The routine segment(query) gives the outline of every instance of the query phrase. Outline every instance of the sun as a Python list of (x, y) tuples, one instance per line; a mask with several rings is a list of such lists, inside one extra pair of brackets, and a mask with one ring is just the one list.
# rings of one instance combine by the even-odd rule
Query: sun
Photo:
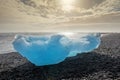
[(61, 2), (62, 10), (66, 11), (70, 11), (74, 9), (74, 4), (75, 0), (60, 0)]

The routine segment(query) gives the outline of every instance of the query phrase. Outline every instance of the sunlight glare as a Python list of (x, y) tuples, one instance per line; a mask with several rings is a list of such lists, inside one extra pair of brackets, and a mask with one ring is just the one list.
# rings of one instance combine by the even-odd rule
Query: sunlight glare
[(75, 0), (61, 0), (62, 10), (66, 11), (70, 11), (74, 9), (74, 5), (73, 5)]
[(64, 32), (60, 33), (57, 34), (61, 34), (66, 36), (70, 36), (69, 37), (74, 35), (76, 33), (70, 32)]

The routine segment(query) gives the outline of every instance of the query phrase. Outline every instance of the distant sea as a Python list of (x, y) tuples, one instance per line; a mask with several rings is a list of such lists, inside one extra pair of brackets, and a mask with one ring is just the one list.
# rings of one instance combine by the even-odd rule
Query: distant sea
[(0, 54), (2, 54), (10, 52), (15, 52), (15, 51), (12, 46), (12, 40), (14, 39), (14, 35), (16, 34), (4, 33), (0, 33)]

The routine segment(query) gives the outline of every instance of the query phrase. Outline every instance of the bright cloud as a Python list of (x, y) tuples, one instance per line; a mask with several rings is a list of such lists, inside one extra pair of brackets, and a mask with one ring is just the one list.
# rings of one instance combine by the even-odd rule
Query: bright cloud
[[(4, 30), (5, 28), (8, 29), (10, 25), (16, 28), (15, 25), (20, 26), (22, 24), (26, 24), (23, 26), (27, 26), (26, 29), (29, 26), (33, 26), (28, 29), (30, 29), (35, 30), (33, 29), (40, 30), (47, 29), (47, 30), (51, 28), (53, 29), (55, 28), (56, 30), (56, 24), (68, 24), (68, 23), (73, 24), (80, 24), (80, 28), (81, 26), (81, 24), (89, 24), (103, 23), (103, 25), (104, 26), (106, 26), (104, 23), (120, 23), (120, 0), (70, 0), (72, 1), (66, 0), (1, 0), (0, 5), (0, 25)], [(79, 26), (75, 29), (78, 30)], [(118, 27), (119, 29), (119, 25), (114, 27)], [(37, 28), (39, 25), (39, 29)], [(111, 24), (113, 25), (115, 25), (115, 24)], [(20, 28), (23, 29), (23, 27)], [(67, 28), (70, 29), (72, 28)], [(14, 24), (15, 26), (13, 26)], [(69, 26), (71, 25), (67, 25)], [(10, 29), (12, 29), (11, 27)], [(19, 22), (19, 25), (18, 24)], [(27, 24), (29, 25), (26, 25)]]
[[(46, 0), (10, 0), (12, 1), (5, 0), (1, 0), (0, 7), (0, 11), (2, 14), (0, 16), (2, 17), (4, 17), (0, 19), (2, 19), (5, 17), (9, 18), (13, 16), (14, 18), (11, 19), (16, 19), (16, 21), (22, 20), (20, 19), (26, 19), (23, 21), (34, 22), (38, 21), (40, 23), (53, 23), (66, 22), (70, 21), (74, 19), (79, 19), (84, 20), (92, 16), (93, 18), (102, 16), (107, 14), (111, 17), (109, 14), (114, 13), (118, 13), (120, 10), (120, 0), (91, 0), (93, 1), (85, 0), (70, 0), (72, 1), (64, 0)], [(8, 13), (7, 11), (11, 11), (9, 10), (13, 11)], [(63, 12), (66, 11), (68, 12)], [(15, 14), (16, 12), (16, 16)], [(7, 20), (9, 20), (8, 18)], [(92, 21), (92, 18), (91, 19)]]

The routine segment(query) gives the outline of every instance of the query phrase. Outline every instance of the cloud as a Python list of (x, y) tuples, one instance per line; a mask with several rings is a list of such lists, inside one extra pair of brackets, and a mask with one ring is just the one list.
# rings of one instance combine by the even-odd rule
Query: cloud
[[(50, 16), (53, 15), (52, 18), (53, 20), (54, 18), (53, 23), (55, 20), (57, 24), (57, 20), (59, 22), (68, 22), (73, 20), (74, 21), (76, 20), (80, 22), (80, 23), (82, 22), (86, 23), (84, 22), (90, 22), (88, 23), (93, 22), (91, 23), (100, 22), (119, 22), (119, 18), (120, 4), (120, 0), (100, 0), (102, 1), (94, 0), (91, 1), (87, 0), (80, 0), (82, 1), (76, 0), (77, 4), (76, 2), (75, 7), (76, 9), (71, 12), (61, 13), (59, 12), (62, 12), (60, 8), (59, 7), (61, 6), (57, 5), (60, 3), (58, 1), (54, 0), (51, 1), (47, 0), (44, 1), (40, 0), (42, 1), (38, 0), (33, 0), (33, 3), (34, 1), (34, 5), (35, 3), (36, 5), (35, 9), (39, 9), (40, 10), (39, 13), (36, 14), (40, 14), (41, 13), (41, 9), (42, 9), (42, 13), (41, 16), (44, 17), (49, 17), (49, 19), (51, 19)], [(29, 4), (32, 0), (28, 0), (27, 0)], [(32, 6), (30, 4), (28, 5)], [(113, 17), (114, 19), (114, 20), (112, 19)], [(79, 2), (79, 6), (78, 4)], [(52, 4), (52, 8), (51, 6)], [(32, 2), (30, 3), (32, 3), (33, 4)], [(39, 4), (40, 3), (42, 4)], [(78, 20), (79, 19), (81, 20)]]
[(80, 7), (76, 9), (77, 10), (72, 13), (66, 15), (69, 15), (66, 17), (70, 19), (65, 21), (67, 22), (80, 23), (112, 23), (110, 22), (115, 23), (119, 23), (120, 21), (120, 0), (105, 0), (103, 1), (102, 1), (93, 5), (94, 6), (87, 8), (89, 9), (81, 9)]
[(96, 7), (96, 10), (100, 11), (99, 10), (103, 12), (115, 12), (120, 11), (120, 0), (105, 0), (105, 1)]
[[(38, 27), (42, 30), (45, 29), (47, 29), (55, 27), (56, 26), (51, 26), (54, 24), (68, 24), (69, 27), (69, 23), (76, 24), (82, 24), (105, 23), (119, 23), (120, 21), (120, 0), (74, 0), (77, 2), (73, 5), (74, 7), (74, 9), (70, 11), (65, 11), (62, 9), (62, 5), (60, 5), (60, 1), (63, 1), (61, 0), (1, 0), (0, 5), (0, 23), (5, 25), (4, 27), (3, 25), (1, 26), (4, 30), (5, 28), (6, 27), (6, 30), (11, 24), (14, 28), (13, 24), (19, 25), (20, 26), (22, 24), (28, 24), (27, 29), (29, 25), (32, 29)], [(104, 24), (103, 26), (105, 26)], [(21, 28), (22, 30), (22, 27)], [(7, 27), (6, 26), (7, 25)]]
[(89, 15), (82, 17), (77, 16), (79, 17), (73, 17), (69, 18), (69, 20), (65, 22), (66, 24), (69, 23), (75, 23), (73, 24), (78, 23), (85, 23), (83, 24), (88, 23), (119, 23), (120, 21), (120, 12), (109, 12), (111, 13), (106, 13), (94, 15)]
[[(0, 13), (1, 13), (0, 17), (2, 17), (1, 20), (3, 23), (6, 19), (6, 21), (14, 21), (29, 22), (50, 23), (68, 22), (72, 20), (74, 21), (78, 19), (79, 19), (83, 20), (80, 22), (86, 22), (91, 19), (90, 23), (91, 22), (94, 21), (94, 20), (96, 17), (101, 19), (101, 17), (107, 15), (105, 16), (113, 17), (113, 13), (115, 14), (116, 12), (117, 16), (119, 16), (120, 6), (120, 0), (90, 0), (92, 1), (86, 0), (76, 0), (75, 4), (72, 6), (75, 6), (74, 10), (73, 10), (70, 12), (66, 12), (61, 9), (62, 7), (59, 0), (12, 0), (10, 1), (6, 0), (2, 0), (0, 4)], [(98, 18), (98, 22), (100, 21)], [(104, 22), (106, 20), (105, 18)], [(92, 19), (93, 17), (93, 21)], [(85, 21), (86, 19), (87, 21)]]

